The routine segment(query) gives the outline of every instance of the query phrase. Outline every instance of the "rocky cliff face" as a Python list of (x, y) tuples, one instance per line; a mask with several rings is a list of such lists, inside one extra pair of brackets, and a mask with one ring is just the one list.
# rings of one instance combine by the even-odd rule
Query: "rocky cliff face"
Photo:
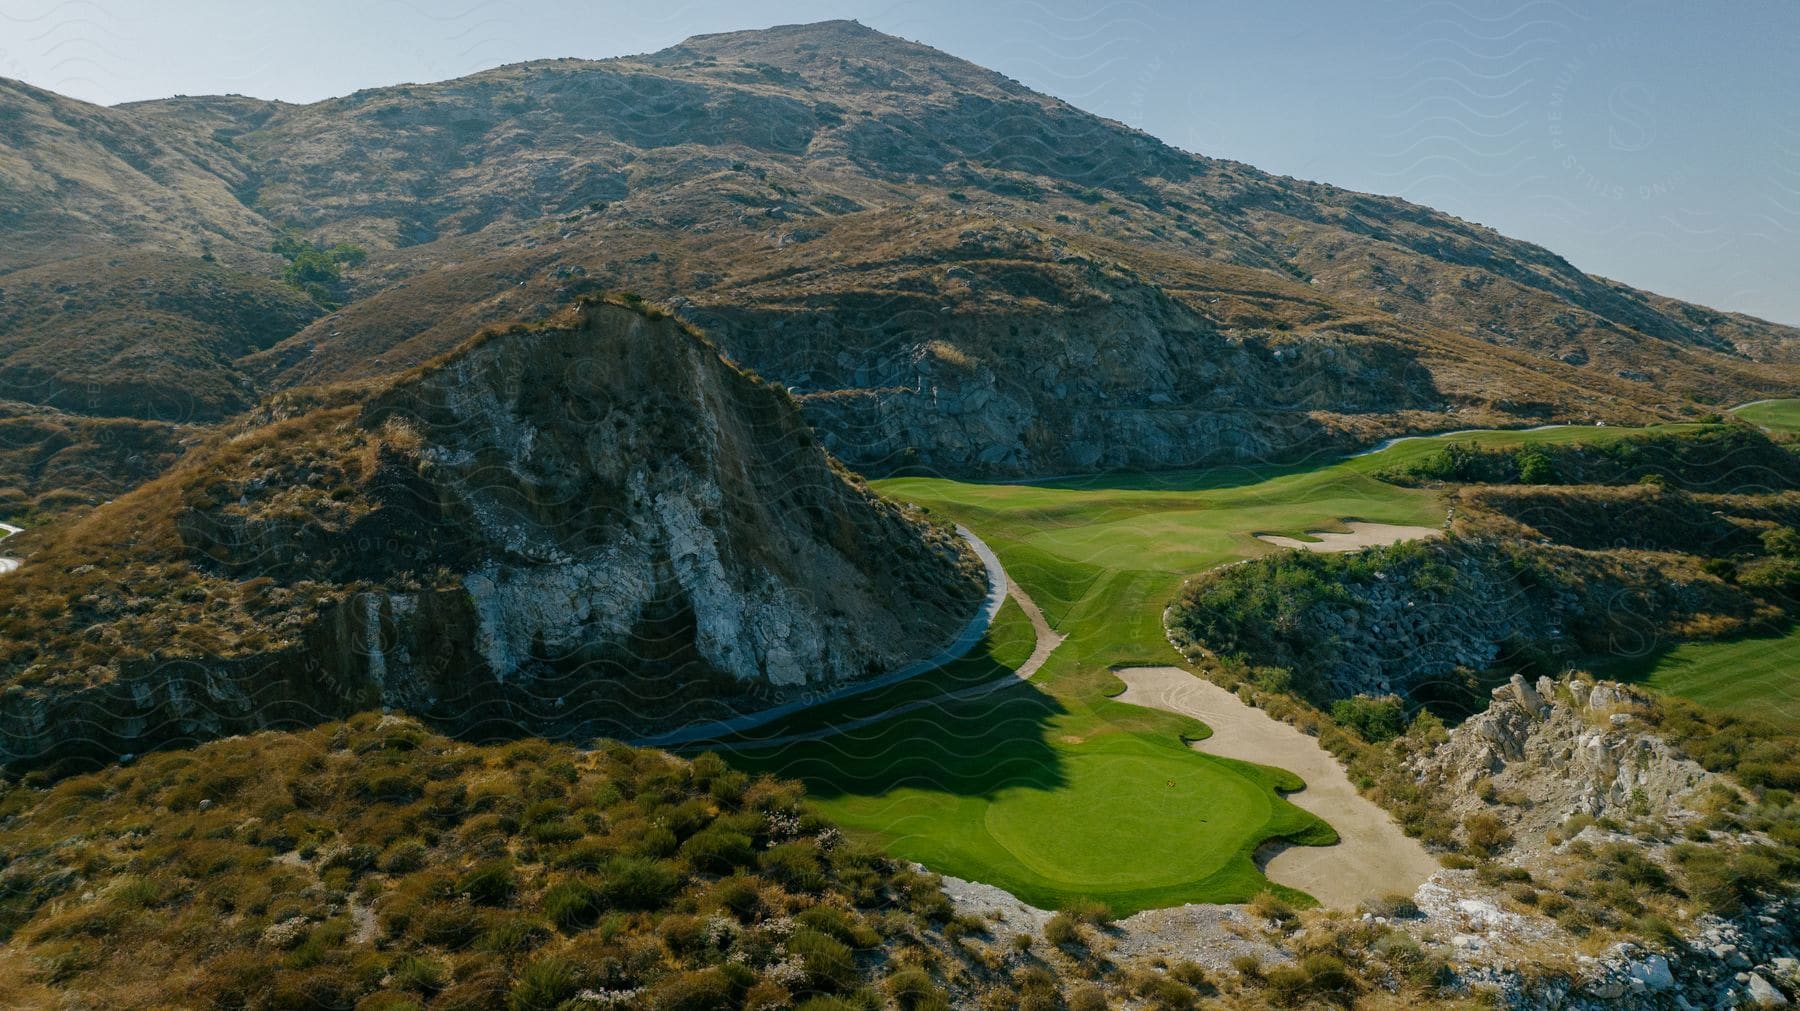
[[(1320, 705), (1345, 696), (1398, 694), (1466, 709), (1482, 673), (1541, 669), (1691, 636), (1697, 628), (1722, 635), (1781, 620), (1784, 597), (1749, 578), (1732, 582), (1705, 572), (1703, 556), (1629, 549), (1592, 550), (1561, 544), (1490, 509), (1496, 493), (1482, 488), (1459, 496), (1452, 537), (1340, 555), (1290, 551), (1202, 574), (1184, 589), (1164, 615), (1172, 640), (1183, 650), (1213, 652), (1292, 672), (1294, 685)], [(1589, 489), (1569, 491), (1561, 500), (1569, 510), (1606, 517), (1605, 507), (1637, 493)], [(1709, 504), (1715, 517), (1725, 505), (1746, 516), (1768, 511), (1766, 497), (1713, 497)], [(1682, 549), (1706, 553), (1735, 542), (1688, 539)], [(1769, 562), (1745, 558), (1746, 574)], [(1567, 516), (1560, 533), (1577, 523)]]
[[(1616, 683), (1538, 678), (1535, 684), (1516, 674), (1509, 683), (1493, 690), (1490, 708), (1464, 722), (1433, 752), (1418, 757), (1413, 768), (1422, 780), (1440, 785), (1442, 799), (1459, 817), (1479, 811), (1502, 811), (1518, 845), (1531, 849), (1545, 846), (1545, 834), (1577, 815), (1626, 821), (1650, 812), (1675, 822), (1694, 819), (1693, 794), (1718, 779), (1687, 758), (1648, 726), (1643, 718), (1651, 701), (1637, 690)], [(1515, 801), (1498, 807), (1490, 799), (1502, 794)]]
[(0, 701), (7, 756), (22, 758), (69, 744), (57, 731), (78, 721), (95, 750), (135, 750), (161, 739), (200, 737), (380, 705), (402, 707), (458, 729), (621, 736), (761, 707), (791, 694), (878, 674), (936, 652), (971, 618), (986, 586), (982, 568), (961, 538), (869, 493), (829, 460), (784, 393), (745, 376), (680, 324), (617, 305), (588, 303), (544, 326), (502, 329), (388, 386), (330, 394), (348, 406), (323, 407), (239, 435), (115, 508), (169, 528), (139, 562), (163, 593), (113, 600), (105, 585), (135, 576), (88, 566), (67, 586), (53, 585), (105, 519), (105, 509), (0, 586), (13, 616), (61, 593), (65, 614), (108, 609), (126, 644), (158, 627), (168, 633), (155, 654), (77, 666), (84, 630), (39, 622), (40, 648), (11, 648), (12, 685)]
[[(1098, 271), (1080, 283), (1063, 270), (945, 267), (942, 283), (969, 292), (951, 308), (924, 292), (844, 297), (828, 315), (796, 308), (676, 304), (744, 361), (791, 384), (806, 416), (834, 452), (860, 470), (877, 473), (919, 468), (942, 472), (1022, 475), (1185, 466), (1208, 461), (1264, 461), (1282, 455), (1347, 448), (1355, 440), (1335, 414), (1431, 410), (1443, 404), (1428, 368), (1400, 346), (1327, 331), (1273, 338), (1236, 335), (1155, 287), (1113, 271)], [(998, 305), (983, 295), (1028, 279), (1045, 287), (1029, 304)], [(970, 235), (967, 242), (1002, 246), (1031, 239), (1003, 230)]]

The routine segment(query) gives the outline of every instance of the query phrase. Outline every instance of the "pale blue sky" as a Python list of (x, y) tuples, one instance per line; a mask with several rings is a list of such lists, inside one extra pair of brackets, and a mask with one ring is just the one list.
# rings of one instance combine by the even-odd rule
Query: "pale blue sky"
[(1323, 0), (1063, 2), (1059, 0), (676, 0), (632, 3), (525, 0), (238, 2), (203, 0), (0, 0), (0, 74), (102, 104), (182, 93), (236, 92), (303, 102), (375, 85), (443, 79), (507, 62), (554, 56), (603, 57), (659, 49), (691, 34), (842, 17), (939, 47), (1201, 154), (1238, 159), (1275, 172), (1407, 197), (1546, 245), (1586, 269), (1669, 294), (1800, 324), (1800, 0), (1737, 0), (1731, 3), (1416, 0), (1355, 4)]

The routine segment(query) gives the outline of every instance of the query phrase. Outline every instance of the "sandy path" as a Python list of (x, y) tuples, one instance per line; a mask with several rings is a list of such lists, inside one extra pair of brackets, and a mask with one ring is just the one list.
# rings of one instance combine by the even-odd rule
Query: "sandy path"
[(1028, 679), (1041, 668), (1055, 649), (1065, 640), (1066, 636), (1052, 630), (1041, 610), (1024, 590), (1008, 576), (1008, 593), (1026, 614), (1034, 629), (1036, 639), (1033, 651), (1027, 660), (1013, 674), (1018, 679)]
[(1398, 525), (1358, 521), (1347, 521), (1348, 532), (1320, 531), (1308, 531), (1307, 536), (1318, 539), (1311, 542), (1274, 534), (1255, 534), (1257, 539), (1276, 546), (1328, 553), (1348, 552), (1374, 546), (1385, 546), (1401, 542), (1442, 536), (1442, 530), (1430, 527)]
[(1117, 700), (1201, 719), (1214, 735), (1192, 746), (1199, 751), (1286, 769), (1303, 778), (1307, 787), (1289, 797), (1296, 805), (1324, 819), (1337, 831), (1341, 842), (1329, 847), (1271, 846), (1274, 854), (1261, 861), (1270, 879), (1307, 892), (1329, 907), (1349, 908), (1366, 899), (1393, 893), (1411, 894), (1440, 866), (1421, 844), (1405, 835), (1386, 812), (1358, 793), (1341, 765), (1313, 738), (1247, 704), (1219, 686), (1174, 667), (1121, 668), (1115, 672), (1129, 687)]

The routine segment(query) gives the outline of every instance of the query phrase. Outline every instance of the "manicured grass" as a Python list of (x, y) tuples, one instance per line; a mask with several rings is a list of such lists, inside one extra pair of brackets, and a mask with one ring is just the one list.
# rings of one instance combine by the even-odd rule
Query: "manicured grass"
[[(1345, 519), (1437, 527), (1446, 513), (1438, 493), (1379, 482), (1373, 474), (1440, 448), (1441, 440), (1418, 440), (1352, 460), (1079, 478), (1021, 486), (908, 477), (875, 482), (881, 493), (964, 523), (985, 539), (1066, 640), (1033, 680), (973, 699), (929, 706), (827, 739), (732, 753), (737, 765), (801, 779), (830, 818), (895, 854), (952, 875), (998, 885), (1030, 903), (1051, 908), (1081, 897), (1103, 900), (1119, 912), (1197, 901), (1243, 901), (1270, 886), (1250, 858), (1258, 844), (1273, 837), (1320, 844), (1336, 838), (1327, 825), (1279, 796), (1300, 784), (1291, 773), (1196, 753), (1185, 742), (1211, 733), (1197, 721), (1110, 700), (1122, 687), (1111, 666), (1180, 663), (1165, 638), (1160, 615), (1185, 578), (1217, 565), (1279, 550), (1252, 535), (1341, 528)], [(793, 718), (756, 735), (764, 738), (872, 714), (1024, 659), (1030, 642), (1003, 620), (988, 645), (954, 671)], [(1488, 445), (1611, 441), (1629, 430), (1585, 428), (1456, 436)]]
[(1800, 627), (1781, 635), (1749, 638), (1728, 641), (1687, 643), (1653, 656), (1607, 665), (1606, 674), (1628, 680), (1638, 680), (1660, 691), (1686, 698), (1707, 707), (1772, 720), (1789, 731), (1800, 730)]
[(1770, 401), (1743, 407), (1734, 412), (1738, 418), (1774, 432), (1800, 433), (1800, 399)]

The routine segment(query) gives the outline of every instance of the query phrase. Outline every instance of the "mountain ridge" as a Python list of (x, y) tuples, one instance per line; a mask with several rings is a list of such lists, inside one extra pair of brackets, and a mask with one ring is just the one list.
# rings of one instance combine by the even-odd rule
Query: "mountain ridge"
[[(369, 249), (368, 263), (350, 272), (342, 306), (217, 368), (222, 381), (257, 393), (394, 372), (431, 358), (490, 323), (541, 317), (581, 290), (634, 290), (705, 326), (731, 355), (794, 389), (831, 450), (869, 474), (916, 467), (972, 476), (1025, 476), (1091, 467), (1164, 467), (1294, 456), (1416, 430), (1565, 421), (1636, 423), (1700, 416), (1716, 405), (1794, 392), (1800, 329), (1665, 298), (1580, 271), (1554, 252), (1417, 204), (1279, 176), (1180, 149), (935, 49), (843, 21), (701, 35), (645, 56), (527, 61), (443, 82), (374, 88), (304, 106), (227, 96), (146, 101), (82, 116), (78, 102), (40, 98), (103, 140), (129, 128), (183, 193), (228, 194), (238, 208), (208, 209), (152, 226), (119, 223), (116, 244), (160, 244), (176, 257), (201, 252), (250, 280), (280, 265), (259, 243), (286, 228), (322, 245), (349, 241)], [(1246, 344), (1316, 362), (1327, 351), (1366, 377), (1405, 357), (1431, 373), (1430, 390), (1390, 395), (1222, 364)], [(1064, 335), (1050, 356), (1059, 376), (1021, 375), (1015, 334)], [(75, 215), (90, 245), (110, 203), (69, 198), (33, 213)], [(971, 366), (960, 380), (927, 373), (943, 349)], [(1143, 335), (1145, 356), (1117, 348), (1095, 326)], [(1067, 382), (1107, 355), (1123, 355), (1103, 382)], [(1209, 417), (1257, 437), (1221, 439), (1207, 432)], [(188, 181), (187, 165), (211, 167), (224, 187)], [(0, 389), (0, 396), (58, 404), (39, 389)], [(0, 337), (0, 388), (15, 347)], [(1114, 411), (1132, 436), (1104, 434)], [(1103, 322), (1086, 308), (1122, 305)]]

